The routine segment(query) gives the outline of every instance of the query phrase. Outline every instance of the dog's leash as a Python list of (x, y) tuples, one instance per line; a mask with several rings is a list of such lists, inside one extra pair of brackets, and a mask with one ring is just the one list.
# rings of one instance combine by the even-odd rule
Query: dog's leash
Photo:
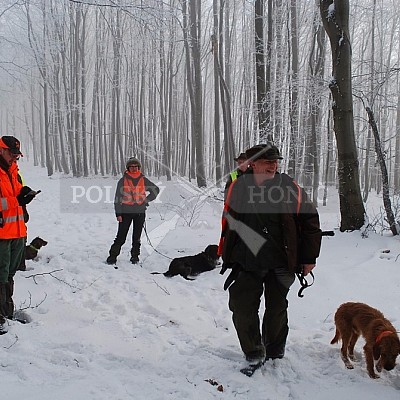
[(298, 279), (301, 286), (301, 287), (298, 292), (298, 297), (302, 298), (303, 297), (304, 297), (303, 291), (314, 284), (315, 278), (313, 273), (311, 270), (309, 274), (310, 274), (312, 278), (312, 282), (310, 283), (306, 280), (303, 269), (301, 272), (296, 272), (296, 276)]
[[(315, 277), (312, 271), (311, 270), (309, 274), (312, 278), (312, 280), (310, 284), (305, 277), (303, 269), (300, 270), (302, 271), (294, 273), (298, 279), (301, 286), (301, 287), (298, 292), (298, 297), (302, 298), (303, 296), (304, 298), (303, 292), (306, 288), (310, 287), (314, 284), (315, 278)], [(326, 236), (334, 236), (334, 231), (321, 231), (321, 237)]]
[(147, 241), (151, 248), (157, 253), (166, 258), (170, 260), (174, 259), (162, 253), (155, 248), (151, 242), (147, 230), (147, 226), (145, 221), (143, 228), (147, 239)]

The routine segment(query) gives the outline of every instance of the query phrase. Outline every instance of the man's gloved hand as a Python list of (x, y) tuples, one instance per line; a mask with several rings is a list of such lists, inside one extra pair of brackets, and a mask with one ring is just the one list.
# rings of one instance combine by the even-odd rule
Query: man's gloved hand
[(225, 291), (226, 290), (233, 284), (239, 275), (239, 274), (242, 270), (242, 266), (240, 264), (236, 263), (230, 265), (232, 269), (225, 282), (223, 287)]
[(223, 262), (220, 272), (221, 276), (222, 275), (226, 272), (227, 269), (231, 269), (232, 268), (232, 264), (231, 263)]
[(23, 186), (21, 189), (20, 193), (17, 197), (18, 202), (20, 206), (26, 205), (30, 203), (36, 195), (36, 192), (31, 189), (31, 188), (27, 186)]

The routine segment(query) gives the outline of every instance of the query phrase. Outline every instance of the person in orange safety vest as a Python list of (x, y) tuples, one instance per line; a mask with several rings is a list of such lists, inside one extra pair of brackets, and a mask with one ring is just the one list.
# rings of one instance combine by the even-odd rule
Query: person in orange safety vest
[(17, 161), (22, 154), (20, 150), (20, 144), (19, 140), (12, 136), (2, 136), (0, 139), (0, 334), (6, 333), (5, 324), (5, 318), (13, 319), (14, 305), (12, 298), (14, 287), (14, 282), (13, 278), (19, 265), (24, 252), (26, 229), (24, 218), (23, 206), (31, 202), (37, 193), (30, 188), (22, 185), (18, 178), (18, 168)]
[(106, 264), (115, 265), (123, 244), (124, 244), (131, 224), (133, 223), (132, 243), (130, 260), (132, 264), (137, 264), (139, 260), (141, 242), (140, 239), (145, 220), (145, 212), (150, 202), (156, 198), (159, 192), (159, 188), (141, 173), (141, 164), (138, 159), (133, 157), (128, 160), (126, 164), (126, 170), (117, 185), (114, 202), (115, 213), (118, 223), (118, 228), (117, 235), (109, 251), (109, 255), (106, 261)]

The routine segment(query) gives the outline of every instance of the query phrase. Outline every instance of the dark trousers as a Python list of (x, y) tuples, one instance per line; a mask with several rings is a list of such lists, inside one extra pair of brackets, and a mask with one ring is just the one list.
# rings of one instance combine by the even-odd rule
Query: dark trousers
[[(288, 321), (287, 310), (288, 306), (287, 295), (291, 286), (294, 281), (294, 274), (290, 273), (285, 268), (278, 268), (269, 271), (265, 274), (260, 274), (253, 272), (241, 271), (236, 280), (229, 289), (229, 307), (232, 312), (232, 317), (242, 350), (246, 354), (265, 348), (267, 356), (274, 357), (284, 353), (285, 346), (288, 333)], [(262, 323), (262, 335), (260, 331), (259, 308), (263, 292), (265, 297), (265, 310)]]
[(1, 239), (0, 242), (0, 325), (5, 317), (12, 318), (14, 310), (14, 305), (12, 297), (14, 290), (14, 282), (13, 278), (20, 264), (21, 259), (24, 255), (25, 243), (25, 238), (19, 238), (15, 239)]
[(18, 268), (22, 258), (24, 256), (25, 242), (25, 238), (19, 238), (15, 239), (0, 239), (0, 283), (5, 283), (13, 278)]
[(117, 234), (113, 244), (110, 249), (110, 255), (117, 257), (120, 253), (122, 245), (125, 243), (131, 224), (133, 225), (132, 240), (131, 256), (138, 256), (140, 253), (140, 247), (141, 243), (140, 240), (143, 227), (145, 220), (145, 213), (131, 213), (129, 214), (122, 214), (122, 220), (123, 221), (119, 222)]

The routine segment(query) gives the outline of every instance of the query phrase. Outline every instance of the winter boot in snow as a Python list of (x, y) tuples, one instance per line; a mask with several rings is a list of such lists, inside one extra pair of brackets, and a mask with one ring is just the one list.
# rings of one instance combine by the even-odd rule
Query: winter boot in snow
[(139, 256), (137, 255), (132, 255), (130, 259), (130, 261), (132, 264), (136, 264), (139, 263)]
[(0, 335), (6, 334), (7, 332), (7, 330), (5, 326), (6, 321), (4, 317), (1, 314), (0, 317)]
[(7, 333), (7, 331), (5, 327), (6, 321), (5, 317), (6, 317), (5, 309), (6, 307), (6, 288), (4, 283), (0, 283), (0, 335)]
[(14, 313), (14, 303), (12, 297), (14, 293), (14, 282), (13, 278), (9, 278), (9, 280), (5, 285), (6, 296), (5, 303), (4, 312), (5, 310), (5, 317), (9, 319), (13, 319)]
[(111, 255), (107, 257), (106, 262), (107, 264), (112, 265), (116, 264), (117, 258), (114, 256)]
[(131, 255), (130, 262), (133, 264), (137, 264), (139, 261), (140, 249), (141, 243), (139, 242), (137, 242), (133, 244), (131, 250)]
[(112, 265), (116, 264), (117, 258), (120, 253), (121, 249), (121, 246), (114, 243), (111, 247), (109, 253), (109, 255), (106, 261), (107, 264)]

